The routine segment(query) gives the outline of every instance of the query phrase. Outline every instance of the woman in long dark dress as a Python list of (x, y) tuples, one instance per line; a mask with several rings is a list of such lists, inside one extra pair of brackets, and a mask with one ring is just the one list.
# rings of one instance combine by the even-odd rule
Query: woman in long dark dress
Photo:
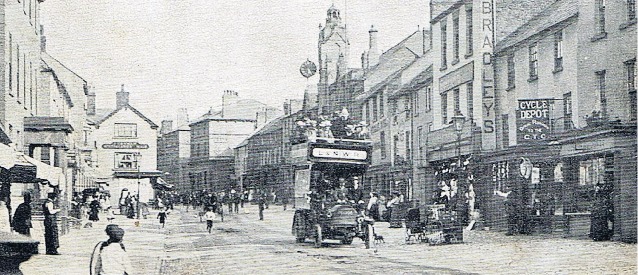
[(100, 204), (96, 197), (93, 197), (93, 199), (89, 205), (90, 209), (89, 214), (89, 220), (94, 221), (99, 221), (99, 214)]
[(32, 227), (31, 218), (32, 213), (31, 212), (31, 205), (30, 207), (31, 199), (31, 195), (27, 192), (24, 196), (24, 202), (19, 205), (16, 210), (14, 214), (13, 221), (13, 229), (18, 233), (23, 235), (30, 236), (30, 228)]

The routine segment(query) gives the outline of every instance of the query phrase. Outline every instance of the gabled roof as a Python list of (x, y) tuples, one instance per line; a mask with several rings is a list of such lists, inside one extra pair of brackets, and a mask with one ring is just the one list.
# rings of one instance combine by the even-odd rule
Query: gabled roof
[(97, 114), (97, 109), (96, 111), (96, 115), (91, 118), (88, 119), (90, 123), (89, 124), (95, 125), (97, 128), (102, 123), (107, 120), (118, 112), (123, 109), (129, 109), (134, 113), (145, 121), (150, 125), (152, 129), (157, 129), (159, 125), (157, 125), (139, 111), (133, 107), (128, 104), (126, 104), (106, 114), (102, 113), (99, 117)]
[(512, 33), (496, 44), (495, 51), (496, 52), (502, 51), (510, 47), (514, 46), (531, 37), (574, 16), (578, 16), (578, 0), (558, 0), (536, 15), (530, 20), (517, 29)]
[(41, 60), (45, 66), (43, 72), (50, 72), (55, 82), (58, 89), (69, 106), (69, 107), (73, 107), (74, 105), (71, 98), (69, 93), (65, 86), (59, 78), (57, 74), (47, 63), (47, 62), (42, 59)]

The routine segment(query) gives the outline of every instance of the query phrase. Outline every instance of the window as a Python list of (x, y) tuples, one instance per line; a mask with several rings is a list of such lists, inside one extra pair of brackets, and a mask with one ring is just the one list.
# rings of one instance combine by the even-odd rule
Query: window
[(373, 121), (377, 121), (378, 116), (377, 115), (378, 98), (375, 96), (374, 95), (372, 103), (373, 105)]
[(50, 165), (51, 164), (50, 159), (51, 161), (51, 148), (48, 146), (43, 146), (41, 147), (40, 148), (40, 161), (42, 161), (42, 162)]
[(137, 125), (133, 123), (115, 123), (115, 137), (121, 137), (128, 138), (137, 137)]
[(406, 160), (411, 161), (412, 159), (412, 152), (411, 148), (412, 142), (412, 136), (410, 131), (406, 131), (405, 134), (406, 157)]
[(367, 102), (367, 120), (368, 118), (367, 122), (369, 123), (373, 121), (372, 118), (372, 103), (369, 99)]
[(442, 125), (446, 125), (448, 122), (448, 118), (447, 109), (448, 105), (447, 98), (447, 93), (443, 93), (442, 95), (441, 93), (441, 114), (442, 122), (441, 120)]
[[(33, 103), (34, 103), (33, 92), (33, 66), (32, 62), (30, 62), (29, 67), (30, 80), (29, 95), (29, 102), (30, 110), (32, 111), (34, 106)], [(26, 99), (25, 100), (26, 102)]]
[(423, 127), (421, 126), (420, 125), (417, 129), (417, 146), (418, 150), (417, 155), (417, 161), (420, 162), (423, 160)]
[(460, 112), (460, 87), (459, 89), (458, 87), (453, 90), (454, 102), (454, 114), (459, 114)]
[(595, 0), (595, 30), (597, 34), (604, 34), (605, 32), (605, 0)]
[(538, 45), (539, 44), (535, 43), (529, 47), (529, 74), (530, 80), (534, 80), (538, 78)]
[(457, 11), (453, 16), (453, 59), (452, 64), (458, 63), (459, 61), (460, 43), (459, 38), (460, 40), (459, 27), (459, 15)]
[(137, 169), (137, 158), (136, 153), (115, 153), (115, 167), (118, 169)]
[(473, 102), (473, 82), (469, 82), (467, 85), (467, 114), (470, 121), (474, 120), (473, 119), (473, 113), (474, 109)]
[(636, 59), (630, 60), (625, 62), (627, 77), (627, 88), (629, 96), (630, 102), (630, 120), (635, 121), (637, 118), (638, 113), (637, 112), (637, 106), (636, 89), (635, 82), (636, 76), (635, 65)]
[(569, 130), (573, 128), (572, 125), (572, 97), (571, 92), (569, 93), (565, 93), (563, 96), (563, 100), (564, 104), (563, 109), (564, 109), (563, 120), (563, 124), (564, 130)]
[(600, 101), (600, 114), (602, 118), (607, 118), (607, 109), (606, 88), (606, 72), (607, 71), (604, 70), (596, 72), (596, 73), (598, 89)]
[(393, 140), (393, 150), (392, 152), (395, 157), (394, 162), (395, 165), (398, 164), (399, 156), (398, 147), (399, 141), (399, 137), (398, 135), (394, 135)]
[(18, 44), (16, 49), (17, 55), (16, 54), (17, 59), (17, 63), (16, 61), (17, 66), (16, 71), (16, 82), (17, 86), (16, 90), (17, 98), (18, 102), (20, 99), (20, 48)]
[(502, 138), (503, 144), (503, 148), (505, 148), (509, 147), (509, 121), (508, 114), (502, 114), (501, 119), (502, 117), (502, 124), (503, 140)]
[(557, 72), (562, 70), (563, 57), (563, 31), (561, 30), (554, 34), (554, 72)]
[(515, 68), (514, 55), (513, 53), (507, 56), (507, 89), (513, 89), (515, 86)]
[(12, 35), (13, 34), (9, 33), (9, 69), (9, 85), (8, 83), (9, 88), (9, 92), (10, 96), (12, 94), (13, 84), (13, 52)]
[(380, 150), (381, 158), (387, 158), (386, 149), (385, 132), (383, 131), (381, 131), (380, 134)]
[(465, 23), (466, 29), (466, 56), (468, 57), (472, 55), (473, 53), (473, 23), (472, 18), (473, 14), (472, 5), (470, 2), (470, 4), (466, 4), (466, 25)]
[(627, 3), (627, 20), (631, 22), (634, 21), (636, 21), (636, 1), (634, 0), (628, 0)]
[(441, 70), (445, 70), (447, 67), (447, 27), (445, 22), (441, 20), (441, 26), (440, 24), (441, 32)]
[(418, 93), (414, 93), (414, 110), (415, 116), (418, 116), (420, 111), (419, 103), (419, 95)]
[(405, 96), (407, 97), (404, 97), (404, 110), (406, 119), (408, 119), (410, 115), (411, 111), (411, 101), (409, 96)]
[[(26, 74), (27, 68), (26, 57), (26, 53), (23, 53), (23, 78), (22, 76), (23, 82), (23, 86), (22, 84), (23, 89), (22, 93), (23, 97), (26, 97), (26, 78), (27, 72)], [(26, 105), (25, 106), (26, 108)]]
[(431, 111), (432, 103), (432, 88), (429, 84), (426, 88), (426, 97), (425, 108), (427, 112)]
[(379, 118), (383, 118), (384, 116), (384, 96), (383, 92), (384, 91), (380, 92), (378, 96), (379, 98)]

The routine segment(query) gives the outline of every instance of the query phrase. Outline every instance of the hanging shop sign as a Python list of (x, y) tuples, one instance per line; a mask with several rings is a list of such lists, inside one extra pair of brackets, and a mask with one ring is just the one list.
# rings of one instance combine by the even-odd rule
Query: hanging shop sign
[(548, 138), (550, 133), (550, 107), (551, 99), (527, 99), (523, 100), (518, 100), (518, 104), (516, 112), (517, 116), (516, 124), (517, 126), (517, 143), (521, 145), (528, 144), (532, 144), (545, 142)]
[(112, 142), (114, 143), (104, 144), (102, 146), (103, 149), (148, 149), (150, 145), (146, 144), (141, 144), (137, 142)]

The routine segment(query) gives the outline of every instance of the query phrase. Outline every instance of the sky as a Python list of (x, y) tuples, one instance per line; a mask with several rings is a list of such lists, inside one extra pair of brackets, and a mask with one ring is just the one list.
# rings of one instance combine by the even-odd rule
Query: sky
[(211, 107), (221, 105), (221, 96), (224, 90), (234, 90), (243, 98), (250, 98), (280, 108), (285, 99), (301, 99), (306, 85), (318, 82), (318, 74), (307, 80), (299, 74), (299, 66), (307, 59), (317, 63), (317, 51), (319, 24), (325, 25), (326, 11), (333, 4), (338, 8), (347, 24), (350, 43), (349, 67), (360, 67), (360, 56), (368, 47), (368, 31), (372, 24), (378, 31), (378, 48), (385, 51), (412, 33), (427, 26), (430, 0), (347, 0), (259, 0), (190, 0), (186, 1), (164, 0), (147, 0), (141, 1), (119, 0), (52, 0), (41, 3), (41, 20), (47, 40), (47, 52), (85, 79), (96, 93), (98, 108), (115, 108), (115, 94), (123, 83), (130, 94), (130, 103), (157, 124), (164, 119), (174, 119), (178, 108), (187, 108), (190, 120), (199, 117)]

